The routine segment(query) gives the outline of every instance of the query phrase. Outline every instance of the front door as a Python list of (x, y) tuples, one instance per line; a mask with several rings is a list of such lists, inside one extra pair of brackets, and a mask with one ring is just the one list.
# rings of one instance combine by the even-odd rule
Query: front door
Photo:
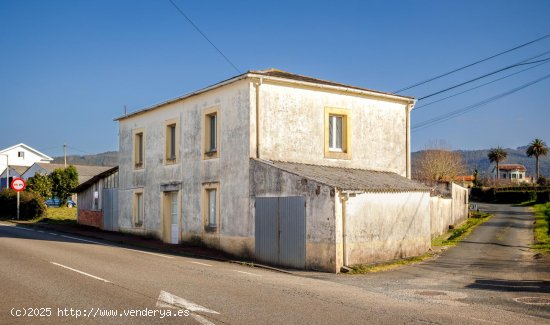
[(164, 192), (163, 205), (164, 206), (163, 213), (163, 241), (167, 243), (175, 244), (179, 244), (179, 223), (178, 194), (177, 190), (172, 192)]

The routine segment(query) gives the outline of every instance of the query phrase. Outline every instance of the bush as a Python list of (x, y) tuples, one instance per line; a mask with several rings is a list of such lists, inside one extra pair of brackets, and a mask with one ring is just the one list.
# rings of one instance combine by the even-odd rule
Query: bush
[(536, 192), (532, 191), (498, 191), (495, 196), (497, 203), (519, 203), (536, 200), (537, 196)]
[[(20, 220), (29, 220), (44, 216), (46, 212), (46, 206), (42, 197), (35, 193), (28, 191), (22, 191), (20, 194)], [(16, 192), (10, 189), (5, 189), (0, 192), (0, 218), (16, 218), (17, 214), (17, 196)]]
[(494, 201), (496, 192), (494, 188), (486, 187), (475, 187), (470, 190), (470, 199), (473, 201), (485, 202), (489, 202)]
[(544, 177), (540, 176), (538, 180), (537, 179), (537, 184), (541, 186), (545, 186), (550, 185), (550, 180)]
[(541, 191), (537, 193), (537, 198), (536, 203), (540, 203), (539, 204), (550, 202), (550, 190), (545, 190), (547, 191)]

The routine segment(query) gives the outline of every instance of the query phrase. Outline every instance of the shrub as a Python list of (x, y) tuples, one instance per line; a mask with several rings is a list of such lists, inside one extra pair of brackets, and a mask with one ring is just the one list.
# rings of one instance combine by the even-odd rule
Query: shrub
[(520, 203), (528, 201), (534, 201), (537, 197), (536, 192), (532, 191), (500, 191), (496, 192), (496, 202), (503, 203)]
[[(35, 193), (28, 191), (22, 191), (20, 194), (20, 220), (29, 220), (44, 216), (46, 212), (46, 206), (42, 197)], [(5, 218), (16, 218), (17, 214), (17, 196), (16, 192), (10, 189), (5, 189), (0, 192), (0, 217)]]
[(537, 179), (537, 184), (541, 186), (545, 186), (550, 185), (550, 180), (544, 177), (540, 176), (538, 180)]
[(545, 190), (547, 191), (541, 191), (537, 193), (537, 198), (536, 202), (540, 204), (550, 202), (550, 190)]

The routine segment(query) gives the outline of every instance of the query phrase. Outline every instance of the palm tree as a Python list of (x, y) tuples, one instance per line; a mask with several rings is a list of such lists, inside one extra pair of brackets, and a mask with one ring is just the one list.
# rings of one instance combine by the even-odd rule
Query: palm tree
[(507, 156), (507, 152), (499, 146), (499, 147), (491, 149), (488, 154), (488, 157), (491, 163), (496, 163), (496, 178), (498, 181), (499, 177), (499, 163), (505, 160)]
[(539, 176), (539, 157), (542, 156), (546, 156), (548, 153), (548, 148), (546, 144), (543, 140), (539, 139), (534, 139), (530, 144), (527, 149), (526, 152), (527, 156), (530, 157), (534, 156), (536, 160), (536, 178), (538, 182)]

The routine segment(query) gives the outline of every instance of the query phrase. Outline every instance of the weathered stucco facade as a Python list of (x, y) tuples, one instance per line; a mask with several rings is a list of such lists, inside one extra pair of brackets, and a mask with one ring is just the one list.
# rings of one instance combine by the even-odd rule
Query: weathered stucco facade
[[(262, 260), (255, 247), (256, 197), (304, 197), (304, 214), (305, 268), (337, 272), (342, 265), (421, 254), (430, 247), (429, 191), (407, 179), (410, 175), (410, 110), (414, 103), (413, 99), (286, 73), (276, 70), (249, 72), (189, 95), (118, 118), (120, 130), (119, 193), (119, 225), (121, 231), (155, 237), (175, 243), (197, 242), (238, 255)], [(335, 154), (327, 149), (328, 113), (335, 111), (344, 118), (345, 149)], [(206, 203), (205, 189), (215, 189), (219, 195), (215, 202), (219, 218), (215, 228), (207, 226), (205, 216), (214, 208)], [(177, 156), (168, 161), (166, 157), (168, 131), (167, 126), (174, 127), (177, 137)], [(342, 180), (369, 177), (357, 175), (366, 170), (378, 172), (379, 185), (363, 180), (348, 184)], [(205, 143), (215, 136), (220, 138), (215, 153), (205, 153)], [(210, 113), (215, 112), (218, 133), (207, 132)], [(177, 211), (167, 203), (167, 193), (173, 193), (177, 199)], [(320, 176), (308, 173), (310, 165), (334, 168), (319, 170)], [(173, 229), (177, 219), (177, 236), (167, 236), (169, 221)], [(136, 163), (136, 150), (143, 151), (143, 162)], [(136, 149), (136, 134), (142, 137), (142, 149)], [(289, 162), (295, 165), (272, 164), (278, 162)], [(331, 178), (332, 171), (341, 176)], [(171, 220), (166, 209), (171, 209)]]

